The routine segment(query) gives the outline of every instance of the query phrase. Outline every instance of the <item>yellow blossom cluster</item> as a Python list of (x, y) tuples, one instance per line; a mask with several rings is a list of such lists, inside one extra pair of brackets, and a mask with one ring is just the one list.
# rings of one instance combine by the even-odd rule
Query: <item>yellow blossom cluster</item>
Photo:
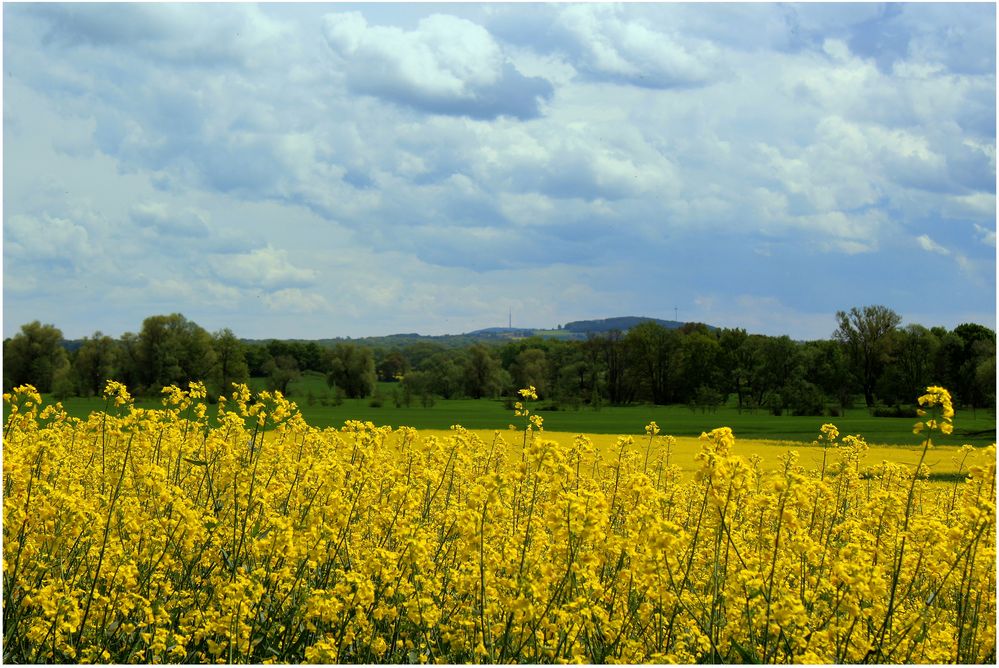
[(950, 394), (946, 389), (938, 386), (931, 386), (926, 388), (926, 393), (918, 398), (918, 403), (922, 408), (917, 409), (917, 414), (921, 417), (929, 415), (929, 419), (916, 423), (913, 430), (916, 435), (925, 429), (930, 432), (938, 430), (943, 434), (951, 434), (953, 430), (952, 420), (954, 415), (954, 411)]
[[(549, 440), (523, 404), (523, 438), (484, 440), (457, 425), (443, 438), (351, 420), (340, 429), (310, 427), (285, 396), (238, 387), (209, 411), (203, 385), (165, 388), (162, 410), (135, 409), (123, 385), (108, 384), (106, 409), (80, 421), (56, 406), (44, 408), (35, 389), (22, 386), (3, 396), (10, 408), (3, 432), (3, 660), (10, 662), (191, 663), (213, 662), (286, 663), (722, 663), (986, 663), (995, 661), (995, 447), (961, 450), (965, 479), (950, 486), (929, 482), (922, 461), (916, 469), (887, 463), (861, 470), (867, 443), (825, 424), (819, 437), (832, 460), (820, 470), (804, 469), (790, 451), (777, 471), (763, 472), (758, 457), (744, 460), (730, 428), (705, 432), (694, 476), (684, 476), (670, 457), (675, 441), (650, 422), (643, 441), (623, 436), (608, 457), (581, 434), (567, 444)], [(949, 425), (949, 398), (931, 388), (922, 404)], [(523, 402), (537, 398), (531, 389), (520, 392)]]

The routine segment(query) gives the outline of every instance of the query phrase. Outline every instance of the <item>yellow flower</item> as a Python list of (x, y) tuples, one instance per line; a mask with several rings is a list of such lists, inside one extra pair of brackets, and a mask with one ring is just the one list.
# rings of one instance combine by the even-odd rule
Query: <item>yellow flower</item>
[(132, 398), (124, 384), (112, 380), (108, 380), (105, 386), (104, 393), (104, 398), (113, 399), (116, 406), (122, 406), (132, 401)]
[[(934, 411), (940, 420), (933, 418), (915, 423), (913, 433), (919, 434), (924, 428), (930, 431), (939, 431), (944, 434), (949, 434), (953, 433), (952, 419), (954, 415), (954, 411), (950, 394), (945, 388), (937, 386), (930, 386), (926, 388), (926, 393), (918, 398), (919, 405)], [(917, 410), (917, 414), (921, 416), (927, 415), (927, 411), (921, 408)]]

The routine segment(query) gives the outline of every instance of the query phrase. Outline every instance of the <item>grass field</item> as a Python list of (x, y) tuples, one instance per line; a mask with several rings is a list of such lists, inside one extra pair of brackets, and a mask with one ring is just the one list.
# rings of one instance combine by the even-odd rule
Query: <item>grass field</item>
[[(544, 409), (545, 402), (538, 402), (546, 430), (552, 432), (623, 435), (640, 435), (649, 421), (657, 421), (664, 433), (680, 437), (697, 437), (704, 431), (717, 426), (730, 426), (739, 439), (747, 439), (809, 443), (815, 439), (822, 424), (828, 422), (836, 424), (841, 433), (861, 435), (871, 444), (910, 445), (915, 442), (912, 432), (913, 418), (881, 418), (871, 416), (866, 408), (853, 408), (840, 417), (773, 415), (764, 410), (739, 412), (733, 405), (706, 412), (694, 411), (685, 406), (656, 406), (650, 404), (552, 411)], [(468, 429), (483, 430), (506, 429), (511, 421), (511, 411), (503, 400), (438, 399), (433, 407), (421, 407), (417, 399), (410, 407), (396, 407), (392, 394), (399, 386), (394, 383), (379, 383), (380, 407), (372, 406), (372, 398), (345, 399), (340, 406), (330, 405), (333, 395), (321, 375), (308, 373), (291, 385), (289, 398), (296, 403), (309, 424), (316, 427), (341, 427), (346, 420), (371, 421), (377, 425), (408, 426), (420, 429), (447, 429), (456, 422)], [(966, 443), (979, 446), (995, 442), (995, 414), (985, 410), (972, 411), (957, 410), (954, 434), (936, 439), (940, 445), (959, 446)], [(105, 403), (99, 398), (69, 398), (62, 403), (71, 415), (82, 418), (93, 411), (103, 409)], [(162, 405), (156, 397), (136, 400), (137, 407), (158, 408)], [(251, 381), (252, 389), (265, 389), (265, 379), (256, 378)]]

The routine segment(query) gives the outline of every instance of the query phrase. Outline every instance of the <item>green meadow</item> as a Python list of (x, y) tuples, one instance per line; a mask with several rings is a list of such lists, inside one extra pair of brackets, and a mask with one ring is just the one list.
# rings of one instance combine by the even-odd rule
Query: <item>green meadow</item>
[[(823, 423), (832, 422), (844, 434), (861, 435), (871, 444), (912, 445), (920, 440), (911, 432), (915, 418), (875, 417), (864, 407), (849, 409), (840, 417), (773, 415), (764, 410), (740, 411), (731, 403), (713, 410), (692, 410), (687, 406), (641, 404), (572, 409), (546, 410), (548, 401), (533, 402), (533, 410), (544, 419), (544, 428), (549, 431), (594, 434), (644, 434), (644, 427), (651, 421), (657, 422), (663, 433), (678, 436), (696, 436), (718, 426), (731, 427), (738, 438), (781, 441), (810, 442), (816, 438)], [(289, 386), (289, 398), (296, 403), (307, 422), (314, 427), (340, 427), (348, 420), (370, 421), (378, 425), (408, 426), (420, 429), (447, 429), (455, 423), (469, 429), (507, 429), (512, 422), (522, 427), (505, 400), (475, 399), (436, 399), (432, 406), (424, 407), (416, 397), (408, 407), (396, 405), (397, 383), (379, 383), (375, 398), (345, 399), (336, 406), (333, 393), (320, 374), (306, 373)], [(951, 436), (937, 438), (938, 445), (987, 445), (995, 442), (995, 414), (981, 409), (974, 411), (958, 409), (954, 420), (955, 430)], [(63, 405), (71, 415), (82, 418), (91, 412), (104, 409), (104, 400), (98, 397), (74, 398), (63, 400)], [(134, 404), (139, 408), (159, 408), (162, 404), (158, 398), (138, 398)], [(257, 391), (265, 388), (265, 379), (253, 378), (250, 386)], [(46, 402), (55, 401), (51, 396), (44, 396)]]

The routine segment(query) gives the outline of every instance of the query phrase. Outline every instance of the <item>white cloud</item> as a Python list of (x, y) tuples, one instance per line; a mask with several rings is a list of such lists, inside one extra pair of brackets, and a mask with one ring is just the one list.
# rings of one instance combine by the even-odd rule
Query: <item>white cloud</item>
[(925, 234), (916, 237), (916, 241), (923, 250), (946, 257), (952, 257), (959, 269), (971, 278), (977, 282), (979, 278), (978, 273), (978, 263), (970, 258), (962, 252), (955, 251), (938, 243)]
[(299, 287), (311, 285), (316, 280), (317, 274), (313, 269), (299, 267), (290, 259), (287, 251), (268, 246), (250, 252), (225, 256), (217, 255), (212, 258), (210, 268), (213, 273), (220, 279), (242, 287), (276, 290), (295, 286)]
[(624, 19), (621, 8), (609, 5), (580, 4), (568, 6), (560, 12), (558, 23), (572, 38), (578, 67), (593, 76), (656, 88), (705, 84), (717, 75), (716, 50), (709, 42), (681, 36), (670, 31), (651, 27), (645, 21)]
[(329, 305), (323, 296), (312, 292), (306, 292), (298, 288), (285, 288), (263, 296), (264, 303), (273, 311), (284, 313), (311, 313), (329, 310)]
[(976, 235), (981, 243), (985, 245), (995, 247), (996, 245), (996, 229), (989, 229), (976, 223), (974, 226), (976, 233)]
[(6, 218), (4, 226), (5, 256), (9, 254), (15, 256), (20, 260), (37, 261), (63, 260), (74, 264), (85, 260), (93, 254), (89, 236), (86, 228), (67, 218), (47, 215), (39, 217), (18, 214)]
[(421, 20), (417, 30), (409, 33), (394, 27), (369, 26), (359, 12), (329, 14), (323, 19), (324, 33), (331, 48), (355, 67), (362, 66), (365, 74), (372, 78), (362, 84), (376, 90), (385, 87), (401, 86), (418, 90), (428, 95), (467, 99), (473, 97), (475, 88), (496, 84), (502, 76), (503, 57), (498, 46), (485, 29), (469, 21), (452, 16), (436, 14)]
[(987, 192), (979, 192), (962, 195), (949, 196), (940, 206), (942, 211), (951, 218), (968, 218), (985, 220), (990, 218), (994, 220), (996, 216), (996, 194)]
[(420, 20), (415, 30), (408, 31), (392, 26), (370, 26), (360, 12), (330, 13), (323, 18), (323, 33), (327, 43), (346, 76), (347, 85), (353, 90), (436, 113), (493, 118), (503, 113), (524, 118), (539, 114), (537, 99), (550, 96), (551, 86), (544, 79), (524, 77), (512, 66), (488, 31), (481, 26), (468, 20), (444, 14), (434, 14)]
[(920, 247), (925, 251), (947, 256), (951, 254), (949, 250), (931, 239), (928, 235), (924, 234), (915, 238)]
[(850, 60), (851, 54), (849, 47), (846, 43), (841, 40), (832, 38), (825, 39), (822, 46), (824, 52), (835, 60), (841, 62), (846, 62)]

